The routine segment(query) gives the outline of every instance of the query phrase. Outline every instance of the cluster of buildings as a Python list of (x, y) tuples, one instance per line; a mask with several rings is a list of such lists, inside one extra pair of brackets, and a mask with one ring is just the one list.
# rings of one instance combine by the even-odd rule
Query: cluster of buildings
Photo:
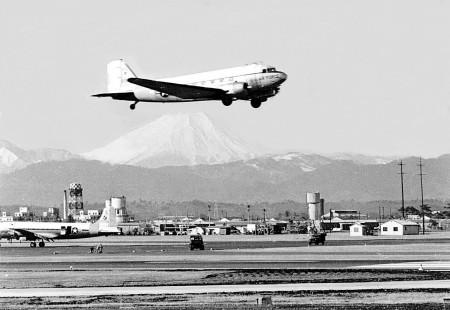
[[(423, 219), (418, 216), (409, 216), (408, 220), (393, 219), (383, 222), (377, 219), (371, 219), (366, 215), (354, 210), (332, 210), (324, 215), (324, 199), (317, 193), (307, 193), (306, 197), (309, 219), (302, 222), (298, 221), (283, 221), (272, 218), (253, 221), (249, 219), (245, 220), (236, 218), (232, 219), (223, 218), (219, 220), (211, 220), (207, 221), (200, 218), (196, 218), (173, 216), (161, 216), (159, 219), (144, 223), (135, 222), (128, 214), (126, 207), (126, 197), (112, 197), (105, 201), (105, 207), (110, 207), (114, 210), (115, 222), (123, 234), (148, 234), (175, 235), (196, 233), (209, 235), (248, 234), (271, 234), (300, 233), (310, 231), (310, 229), (303, 230), (299, 227), (312, 228), (316, 231), (348, 231), (351, 236), (373, 235), (375, 233), (379, 235), (408, 235), (417, 234), (421, 231)], [(20, 207), (18, 212), (8, 216), (7, 212), (1, 212), (0, 222), (5, 222), (17, 220), (34, 220), (39, 219), (45, 221), (69, 221), (90, 222), (98, 220), (101, 215), (101, 210), (83, 210), (82, 189), (80, 183), (72, 183), (70, 187), (69, 200), (64, 190), (63, 214), (60, 218), (59, 208), (50, 208), (39, 217), (26, 207)], [(442, 220), (437, 229), (450, 229), (450, 220)], [(426, 218), (426, 222), (430, 223), (430, 218)]]
[(59, 208), (53, 208), (55, 207), (48, 208), (48, 211), (43, 211), (42, 215), (38, 215), (33, 212), (28, 208), (30, 207), (19, 207), (19, 211), (18, 212), (14, 212), (14, 215), (10, 215), (5, 211), (1, 212), (0, 222), (8, 222), (24, 220), (34, 220), (36, 216), (44, 220), (52, 221), (56, 221), (60, 219), (59, 216)]

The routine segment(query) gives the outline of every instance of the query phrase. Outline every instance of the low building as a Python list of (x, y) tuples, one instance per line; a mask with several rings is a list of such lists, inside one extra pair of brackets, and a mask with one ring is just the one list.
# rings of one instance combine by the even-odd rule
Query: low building
[(321, 227), (326, 231), (349, 231), (351, 226), (355, 224), (355, 223), (359, 223), (366, 226), (369, 232), (373, 231), (375, 227), (379, 226), (379, 224), (377, 220), (358, 220), (352, 219), (354, 220), (348, 219), (334, 218), (330, 221), (331, 220), (325, 220), (321, 222)]
[(383, 235), (417, 235), (419, 234), (420, 226), (419, 224), (409, 221), (399, 220), (391, 220), (387, 222), (382, 224), (381, 227), (380, 234)]
[(2, 212), (2, 215), (0, 219), (1, 222), (12, 222), (13, 220), (13, 216), (10, 216), (6, 213), (8, 212)]
[(357, 222), (350, 226), (350, 236), (362, 236), (367, 235), (369, 234), (369, 230), (367, 226), (362, 224), (358, 222)]
[(441, 230), (450, 230), (450, 219), (443, 219), (438, 222), (438, 229)]

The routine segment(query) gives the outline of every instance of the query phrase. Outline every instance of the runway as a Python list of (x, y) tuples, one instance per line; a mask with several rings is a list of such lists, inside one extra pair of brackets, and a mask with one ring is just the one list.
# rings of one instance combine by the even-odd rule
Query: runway
[[(214, 305), (224, 300), (228, 303), (238, 302), (244, 298), (250, 304), (261, 294), (277, 296), (277, 304), (287, 300), (295, 304), (302, 304), (308, 300), (311, 293), (324, 295), (331, 303), (340, 297), (344, 305), (350, 299), (354, 304), (371, 297), (371, 302), (384, 302), (388, 296), (391, 303), (400, 298), (413, 299), (416, 291), (427, 292), (427, 302), (441, 300), (450, 290), (450, 274), (432, 270), (450, 270), (450, 249), (444, 246), (450, 239), (450, 235), (445, 234), (412, 238), (397, 239), (367, 238), (351, 239), (343, 234), (332, 235), (325, 246), (307, 246), (306, 236), (297, 235), (259, 236), (205, 236), (206, 247), (204, 251), (189, 251), (187, 236), (162, 237), (150, 236), (97, 238), (49, 243), (43, 248), (30, 248), (27, 243), (0, 243), (0, 306), (13, 303), (22, 304), (28, 302), (28, 298), (37, 298), (43, 306), (54, 303), (55, 307), (81, 301), (111, 303), (119, 309), (126, 297), (130, 305), (141, 304), (165, 307), (175, 305), (180, 298), (186, 302)], [(90, 254), (90, 247), (103, 243), (105, 252)], [(331, 292), (342, 292), (341, 297)]]
[(15, 297), (49, 297), (80, 296), (122, 295), (157, 295), (198, 294), (221, 293), (258, 292), (314, 291), (318, 292), (323, 291), (352, 291), (375, 290), (399, 290), (422, 289), (450, 289), (450, 280), (442, 280), (440, 281), (403, 281), (389, 282), (341, 283), (337, 286), (336, 283), (318, 283), (284, 284), (252, 285), (212, 285), (204, 286), (200, 285), (178, 286), (144, 287), (103, 287), (73, 288), (33, 289), (22, 289), (0, 290), (0, 298)]

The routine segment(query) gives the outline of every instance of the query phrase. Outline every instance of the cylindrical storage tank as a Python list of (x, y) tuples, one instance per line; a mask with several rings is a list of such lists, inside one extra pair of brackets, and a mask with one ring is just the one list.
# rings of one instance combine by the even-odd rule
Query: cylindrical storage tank
[(320, 206), (319, 211), (320, 209), (319, 218), (323, 216), (324, 214), (324, 199), (320, 199)]
[(316, 205), (311, 203), (309, 205), (308, 203), (308, 207), (309, 219), (312, 220), (316, 220)]
[(308, 205), (310, 203), (320, 203), (320, 193), (318, 192), (314, 193), (307, 193), (307, 201)]
[(320, 216), (319, 214), (320, 212), (320, 206), (319, 208), (320, 200), (320, 194), (321, 193), (318, 192), (314, 193), (307, 193), (306, 198), (306, 199), (308, 206), (309, 219), (312, 220), (318, 220)]
[(111, 206), (115, 209), (125, 209), (126, 207), (126, 198), (124, 197), (112, 197), (111, 200)]

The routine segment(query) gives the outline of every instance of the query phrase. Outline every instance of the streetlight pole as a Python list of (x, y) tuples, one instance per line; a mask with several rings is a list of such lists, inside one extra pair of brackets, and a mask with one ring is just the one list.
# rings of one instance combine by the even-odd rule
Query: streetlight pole
[(247, 206), (248, 212), (248, 224), (250, 221), (250, 205)]

